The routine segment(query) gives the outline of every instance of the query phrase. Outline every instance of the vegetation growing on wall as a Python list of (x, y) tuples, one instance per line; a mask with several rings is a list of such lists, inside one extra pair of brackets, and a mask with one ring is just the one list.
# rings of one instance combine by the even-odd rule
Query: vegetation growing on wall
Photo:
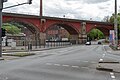
[(2, 29), (3, 28), (7, 30), (5, 31), (9, 34), (13, 34), (12, 35), (21, 33), (21, 29), (16, 26), (13, 25), (9, 23), (3, 23)]

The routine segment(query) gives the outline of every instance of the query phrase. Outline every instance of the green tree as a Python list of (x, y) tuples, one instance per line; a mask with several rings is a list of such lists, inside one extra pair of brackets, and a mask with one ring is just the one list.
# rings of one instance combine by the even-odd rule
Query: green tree
[(4, 30), (5, 28), (8, 34), (12, 34), (12, 35), (21, 33), (21, 29), (20, 29), (17, 27), (11, 24), (7, 23), (3, 23), (3, 24), (2, 28), (3, 26)]
[(98, 29), (94, 29), (91, 31), (90, 32), (88, 35), (91, 41), (92, 40), (99, 39), (103, 39), (104, 38), (104, 34), (99, 30)]

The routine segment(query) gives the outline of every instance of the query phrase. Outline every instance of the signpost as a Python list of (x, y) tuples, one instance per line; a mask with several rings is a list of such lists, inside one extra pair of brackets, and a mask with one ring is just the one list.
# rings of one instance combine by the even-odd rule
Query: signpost
[(114, 40), (115, 42), (115, 36), (114, 32), (115, 34), (114, 30), (110, 30), (110, 34), (109, 38), (110, 42), (110, 45), (115, 45), (114, 42), (115, 44)]

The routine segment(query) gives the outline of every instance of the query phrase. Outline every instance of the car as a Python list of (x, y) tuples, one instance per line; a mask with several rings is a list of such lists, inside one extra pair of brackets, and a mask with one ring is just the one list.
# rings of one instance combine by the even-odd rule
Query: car
[(89, 45), (91, 45), (91, 43), (92, 42), (88, 41), (84, 44)]
[(99, 40), (98, 44), (102, 44)]

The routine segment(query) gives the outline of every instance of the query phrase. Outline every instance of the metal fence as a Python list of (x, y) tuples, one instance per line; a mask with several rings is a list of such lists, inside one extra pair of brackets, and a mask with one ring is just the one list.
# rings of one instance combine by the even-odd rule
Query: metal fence
[(46, 45), (45, 43), (46, 47), (51, 47), (64, 46), (71, 45), (70, 41), (46, 41)]

